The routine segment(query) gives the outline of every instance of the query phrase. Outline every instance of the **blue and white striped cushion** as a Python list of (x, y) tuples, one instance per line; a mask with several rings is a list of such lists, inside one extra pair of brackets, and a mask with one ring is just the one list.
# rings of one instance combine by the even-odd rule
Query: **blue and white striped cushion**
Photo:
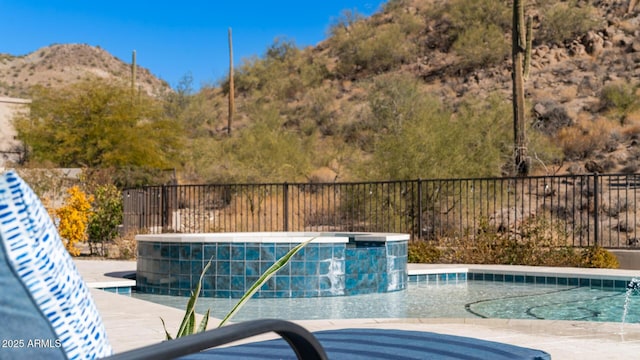
[(107, 356), (112, 353), (102, 321), (87, 287), (80, 276), (72, 259), (64, 247), (55, 227), (45, 209), (37, 197), (25, 182), (15, 172), (8, 172), (0, 176), (0, 239), (8, 262), (42, 313), (49, 321), (69, 359), (89, 359)]

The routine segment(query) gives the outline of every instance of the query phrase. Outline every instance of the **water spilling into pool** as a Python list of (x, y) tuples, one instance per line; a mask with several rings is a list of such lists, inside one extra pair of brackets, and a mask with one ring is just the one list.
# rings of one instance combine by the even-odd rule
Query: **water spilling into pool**
[(409, 235), (389, 233), (338, 233), (267, 232), (263, 233), (161, 234), (136, 235), (138, 246), (136, 287), (141, 292), (165, 295), (189, 296), (195, 287), (207, 262), (211, 260), (211, 265), (203, 278), (201, 297), (241, 298), (266, 270), (277, 260), (298, 244), (313, 237), (313, 240), (292, 257), (289, 263), (278, 271), (255, 295), (260, 298), (316, 297), (346, 296), (370, 293), (394, 292), (406, 289), (407, 269), (407, 251)]
[(625, 298), (621, 323), (621, 333), (624, 333), (624, 325), (627, 321), (627, 317), (631, 308), (632, 296), (640, 291), (640, 279), (634, 278), (627, 284), (627, 289), (625, 293)]

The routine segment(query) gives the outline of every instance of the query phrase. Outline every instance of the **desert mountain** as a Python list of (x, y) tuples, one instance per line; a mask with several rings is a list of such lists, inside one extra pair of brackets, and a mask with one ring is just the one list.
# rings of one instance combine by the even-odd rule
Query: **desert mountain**
[[(311, 168), (328, 167), (339, 172), (371, 154), (371, 139), (384, 131), (374, 128), (368, 96), (376, 80), (387, 75), (403, 75), (420, 81), (421, 91), (436, 96), (451, 110), (470, 99), (484, 99), (497, 93), (506, 105), (511, 102), (511, 32), (510, 1), (480, 0), (390, 0), (379, 12), (366, 19), (348, 11), (332, 26), (326, 40), (314, 47), (294, 50), (289, 42), (274, 43), (259, 60), (253, 59), (236, 68), (235, 87), (237, 110), (232, 127), (234, 136), (258, 122), (264, 111), (254, 111), (267, 102), (276, 110), (279, 124), (297, 136), (318, 139), (313, 151), (326, 153), (312, 159)], [(533, 37), (529, 75), (525, 85), (528, 117), (532, 130), (550, 139), (564, 152), (559, 161), (537, 168), (539, 173), (623, 172), (636, 174), (640, 169), (640, 101), (638, 96), (640, 69), (640, 7), (635, 0), (526, 0), (525, 13), (532, 18)], [(46, 47), (24, 56), (0, 55), (0, 96), (25, 97), (29, 87), (37, 84), (54, 87), (70, 83), (89, 75), (130, 80), (130, 66), (102, 49), (86, 45), (67, 44)], [(228, 83), (219, 87), (203, 89), (183, 103), (177, 118), (189, 125), (190, 137), (213, 147), (234, 137), (225, 137)], [(169, 87), (145, 69), (137, 68), (138, 85), (151, 95)], [(208, 153), (199, 165), (192, 165), (200, 171), (213, 164)], [(220, 173), (220, 168), (211, 168), (211, 173)], [(237, 169), (236, 164), (224, 168)], [(339, 179), (349, 179), (341, 173)]]
[[(16, 56), (8, 54), (0, 54), (0, 96), (19, 97), (27, 97), (29, 88), (35, 85), (50, 87), (60, 87), (91, 76), (126, 81), (131, 81), (131, 65), (120, 60), (101, 48), (83, 44), (56, 44), (41, 48), (24, 56)], [(167, 83), (157, 78), (147, 69), (137, 66), (136, 75), (138, 87), (149, 94), (156, 94), (170, 87)]]

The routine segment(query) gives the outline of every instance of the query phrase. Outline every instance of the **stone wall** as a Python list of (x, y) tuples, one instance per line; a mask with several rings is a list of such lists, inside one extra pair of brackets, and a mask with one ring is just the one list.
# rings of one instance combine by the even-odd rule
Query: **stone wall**
[(15, 114), (20, 111), (28, 111), (28, 107), (32, 100), (6, 97), (0, 97), (0, 169), (4, 168), (7, 164), (18, 161), (20, 157), (18, 151), (20, 144), (16, 139), (17, 133), (14, 128), (11, 121)]

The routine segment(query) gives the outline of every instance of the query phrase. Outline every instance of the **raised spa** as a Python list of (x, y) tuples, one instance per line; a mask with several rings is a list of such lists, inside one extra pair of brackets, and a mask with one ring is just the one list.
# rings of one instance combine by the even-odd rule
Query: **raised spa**
[(204, 276), (201, 297), (239, 298), (249, 289), (265, 270), (297, 244), (310, 238), (315, 238), (299, 252), (264, 285), (255, 296), (265, 298), (337, 296), (399, 291), (406, 289), (407, 269), (407, 246), (410, 235), (390, 233), (362, 233), (263, 232), (255, 233), (160, 234), (136, 235), (138, 246), (136, 288), (139, 292), (170, 295), (188, 296), (195, 287), (206, 263), (211, 259), (211, 266)]

